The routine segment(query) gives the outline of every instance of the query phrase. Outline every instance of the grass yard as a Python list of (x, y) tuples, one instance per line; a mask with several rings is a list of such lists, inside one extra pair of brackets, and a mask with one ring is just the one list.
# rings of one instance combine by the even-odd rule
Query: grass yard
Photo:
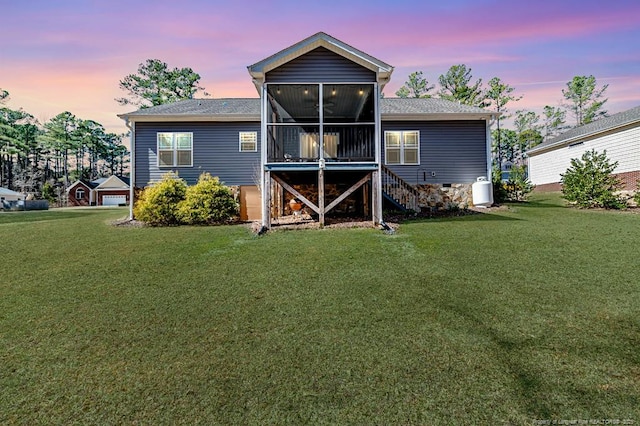
[(0, 213), (0, 424), (519, 424), (541, 424), (572, 420), (640, 422), (640, 214), (565, 209), (557, 195), (537, 195), (533, 202), (490, 214), (406, 223), (392, 236), (373, 229), (282, 231), (255, 238), (244, 226), (216, 227), (130, 228), (109, 226), (109, 221), (127, 215), (125, 209)]

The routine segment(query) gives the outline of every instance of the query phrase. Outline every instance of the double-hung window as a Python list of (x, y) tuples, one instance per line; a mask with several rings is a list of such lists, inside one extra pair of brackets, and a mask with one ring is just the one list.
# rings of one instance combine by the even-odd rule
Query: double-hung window
[(384, 135), (385, 143), (385, 163), (388, 165), (419, 165), (419, 131), (385, 131)]
[(158, 167), (191, 167), (193, 164), (193, 133), (189, 132), (161, 132), (157, 134), (158, 158)]
[(76, 200), (80, 200), (84, 198), (85, 190), (81, 188), (77, 188), (75, 192), (75, 196)]
[(239, 148), (240, 152), (257, 152), (257, 132), (239, 132)]

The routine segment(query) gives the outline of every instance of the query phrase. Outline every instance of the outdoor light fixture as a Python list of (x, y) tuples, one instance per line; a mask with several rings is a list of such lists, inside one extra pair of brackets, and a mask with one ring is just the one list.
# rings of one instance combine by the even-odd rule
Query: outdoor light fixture
[(304, 93), (306, 95), (308, 95), (308, 90), (305, 86)]
[(361, 95), (361, 97), (364, 93), (363, 89), (361, 87), (359, 90), (359, 95)]
[(280, 94), (280, 90), (279, 86), (276, 86), (276, 93), (279, 94)]
[(332, 89), (331, 95), (332, 93), (332, 96), (335, 96), (336, 94), (336, 90), (334, 86)]

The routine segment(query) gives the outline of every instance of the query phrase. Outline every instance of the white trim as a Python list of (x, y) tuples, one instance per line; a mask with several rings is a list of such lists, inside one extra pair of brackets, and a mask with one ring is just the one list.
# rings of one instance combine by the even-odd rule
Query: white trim
[(227, 114), (223, 115), (205, 114), (158, 114), (148, 115), (138, 114), (132, 115), (126, 114), (122, 114), (117, 116), (133, 123), (138, 122), (165, 122), (169, 121), (178, 122), (256, 122), (260, 121), (260, 116), (252, 114)]
[(93, 189), (90, 187), (82, 181), (80, 180), (75, 181), (75, 182), (68, 186), (66, 190), (67, 194), (69, 194), (71, 190), (74, 186), (78, 184), (78, 183), (82, 185), (90, 191)]
[(492, 121), (486, 119), (486, 153), (487, 175), (488, 182), (492, 182), (492, 173), (493, 169), (492, 158), (492, 142), (491, 131)]
[[(239, 152), (257, 152), (258, 142), (257, 133), (259, 132), (255, 131), (240, 131), (239, 134)], [(252, 142), (255, 144), (253, 149), (251, 150), (243, 149), (243, 143), (247, 144)], [(252, 136), (253, 141), (243, 141), (243, 135), (246, 136)]]
[(320, 32), (309, 37), (284, 49), (273, 55), (248, 67), (248, 71), (253, 78), (254, 85), (258, 88), (264, 83), (265, 75), (269, 72), (297, 58), (302, 56), (319, 47), (323, 47), (371, 71), (375, 72), (379, 83), (384, 84), (389, 80), (394, 68), (390, 65), (331, 36), (325, 33)]
[(426, 112), (424, 113), (381, 113), (381, 122), (390, 121), (443, 121), (441, 120), (453, 121), (488, 120), (494, 113), (481, 114), (479, 113), (461, 113), (457, 112), (447, 113), (430, 113)]
[(268, 142), (267, 129), (267, 111), (268, 93), (266, 83), (261, 86), (261, 129), (261, 163), (260, 168), (261, 194), (261, 206), (262, 226), (269, 228), (271, 224), (269, 207), (268, 204), (271, 183), (270, 175), (265, 166), (267, 162), (267, 148)]
[(135, 134), (135, 122), (131, 122), (127, 121), (126, 124), (130, 131), (130, 175), (129, 179), (130, 183), (129, 210), (129, 219), (132, 220), (134, 219), (134, 215), (133, 211), (135, 202), (134, 196), (135, 196)]
[[(74, 195), (76, 200), (83, 200), (86, 192), (84, 188), (76, 188), (75, 193)], [(83, 194), (79, 197), (78, 195), (80, 191)]]
[[(194, 141), (193, 132), (156, 132), (156, 146), (157, 150), (156, 154), (157, 158), (156, 164), (158, 168), (164, 169), (171, 168), (180, 168), (193, 167)], [(171, 135), (172, 141), (172, 146), (171, 150), (167, 149), (162, 149), (162, 151), (170, 151), (173, 153), (172, 158), (172, 164), (168, 165), (164, 165), (160, 164), (160, 152), (161, 150), (159, 140), (161, 135)], [(190, 139), (190, 150), (177, 148), (177, 141), (176, 139), (177, 135), (189, 135)], [(183, 152), (190, 151), (190, 162), (188, 165), (178, 164), (178, 157), (177, 153), (181, 151)]]
[[(394, 166), (420, 166), (420, 131), (418, 130), (385, 130), (384, 133), (384, 139), (385, 165)], [(405, 136), (409, 133), (415, 133), (417, 136), (417, 159), (417, 163), (409, 163), (405, 161)], [(399, 134), (399, 155), (400, 163), (389, 163), (388, 160), (387, 150), (388, 152), (387, 143), (387, 134), (394, 133)], [(414, 150), (411, 147), (410, 150)]]

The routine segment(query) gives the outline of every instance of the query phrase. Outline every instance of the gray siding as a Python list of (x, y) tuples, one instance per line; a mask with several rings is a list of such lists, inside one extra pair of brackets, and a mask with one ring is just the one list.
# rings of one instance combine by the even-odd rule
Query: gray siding
[(376, 76), (374, 72), (363, 67), (343, 57), (332, 52), (325, 48), (320, 47), (309, 52), (267, 73), (265, 78), (267, 82), (274, 82), (279, 83), (292, 82), (376, 82)]
[[(420, 130), (420, 166), (391, 165), (387, 167), (411, 184), (439, 183), (470, 183), (475, 182), (477, 177), (487, 175), (486, 151), (486, 122), (482, 120), (475, 121), (382, 122), (382, 153), (384, 165), (384, 131), (391, 130)], [(435, 171), (435, 178), (431, 175)]]
[[(171, 170), (175, 171), (190, 184), (196, 183), (200, 174), (206, 172), (219, 177), (226, 185), (254, 185), (253, 176), (260, 163), (260, 123), (254, 122), (239, 122), (237, 123), (136, 123), (135, 156), (135, 187), (144, 187), (150, 182), (160, 179), (163, 174)], [(157, 167), (157, 132), (193, 132), (193, 167), (161, 168)], [(239, 152), (239, 131), (258, 131), (258, 152)]]

